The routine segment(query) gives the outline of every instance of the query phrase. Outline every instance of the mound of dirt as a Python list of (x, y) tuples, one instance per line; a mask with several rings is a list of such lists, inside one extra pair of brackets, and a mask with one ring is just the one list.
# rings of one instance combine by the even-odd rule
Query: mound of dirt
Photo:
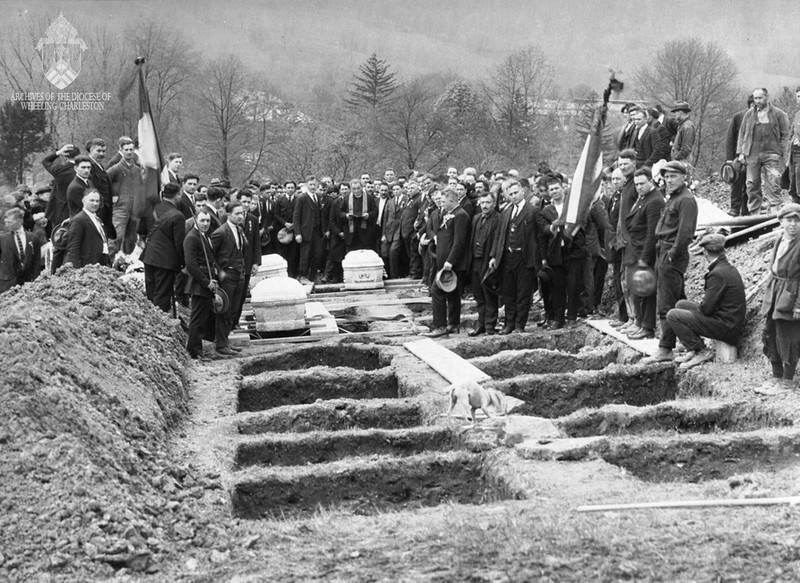
[(164, 540), (171, 537), (164, 524), (172, 511), (168, 496), (186, 476), (186, 470), (163, 462), (168, 430), (186, 411), (184, 334), (175, 322), (151, 305), (140, 290), (117, 279), (119, 274), (106, 268), (91, 267), (78, 270), (66, 269), (0, 295), (0, 401), (4, 406), (0, 422), (0, 580), (31, 580), (45, 572), (66, 580), (86, 579), (89, 574), (104, 577), (123, 567), (133, 571), (154, 571)]

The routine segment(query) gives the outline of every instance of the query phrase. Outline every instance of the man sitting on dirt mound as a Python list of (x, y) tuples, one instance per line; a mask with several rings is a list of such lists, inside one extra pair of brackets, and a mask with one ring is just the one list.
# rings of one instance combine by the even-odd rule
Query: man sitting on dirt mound
[[(682, 369), (692, 368), (714, 358), (714, 352), (706, 347), (702, 337), (714, 339), (733, 345), (737, 344), (744, 327), (746, 311), (745, 288), (739, 272), (728, 261), (724, 253), (725, 238), (722, 234), (706, 234), (697, 244), (704, 249), (704, 255), (709, 264), (705, 279), (705, 291), (703, 299), (700, 304), (686, 300), (679, 300), (674, 308), (667, 313), (667, 322), (678, 338), (689, 352), (675, 359)], [(658, 355), (646, 358), (641, 362), (656, 362), (661, 360)]]

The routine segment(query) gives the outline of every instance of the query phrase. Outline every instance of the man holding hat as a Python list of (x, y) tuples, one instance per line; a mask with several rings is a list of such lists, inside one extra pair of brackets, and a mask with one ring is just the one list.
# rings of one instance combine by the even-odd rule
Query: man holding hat
[(762, 313), (765, 313), (764, 352), (772, 364), (773, 380), (755, 390), (762, 394), (772, 395), (791, 390), (800, 353), (800, 271), (800, 205), (791, 202), (780, 209), (778, 216), (784, 229), (783, 236), (775, 242), (771, 257), (769, 277), (762, 303)]
[(677, 101), (671, 110), (671, 112), (678, 125), (677, 132), (673, 140), (671, 155), (672, 160), (684, 161), (688, 162), (690, 156), (694, 145), (695, 137), (695, 126), (689, 117), (691, 110), (687, 101)]
[[(434, 226), (436, 249), (436, 260), (437, 272), (435, 281), (431, 286), (433, 317), (432, 331), (425, 335), (434, 338), (460, 332), (461, 295), (465, 281), (467, 265), (467, 249), (470, 227), (470, 217), (459, 205), (457, 192), (453, 187), (447, 187), (443, 192), (443, 200), (440, 218)], [(455, 286), (452, 285), (452, 279), (456, 277)]]
[(191, 295), (191, 313), (186, 347), (191, 359), (203, 359), (202, 340), (214, 341), (215, 332), (215, 320), (213, 304), (214, 295), (217, 291), (217, 266), (212, 246), (208, 237), (208, 231), (211, 224), (210, 211), (201, 208), (197, 213), (194, 225), (184, 239), (183, 247), (188, 277), (184, 291)]
[(676, 339), (675, 333), (668, 324), (666, 316), (670, 309), (674, 308), (679, 299), (684, 299), (684, 275), (689, 263), (688, 247), (692, 241), (696, 229), (698, 210), (695, 197), (686, 184), (687, 168), (682, 162), (672, 161), (664, 166), (661, 172), (665, 183), (667, 199), (656, 228), (657, 246), (656, 272), (657, 276), (657, 311), (661, 326), (661, 337), (657, 356), (659, 360), (672, 360)]
[[(675, 307), (667, 312), (667, 322), (688, 351), (686, 355), (676, 358), (682, 369), (692, 368), (714, 358), (714, 352), (705, 346), (703, 337), (714, 339), (733, 345), (737, 344), (744, 328), (746, 311), (745, 288), (738, 270), (729, 263), (724, 251), (725, 236), (715, 233), (710, 233), (702, 237), (698, 244), (704, 251), (704, 256), (708, 263), (708, 271), (705, 275), (704, 296), (700, 303), (684, 300), (678, 301)], [(658, 355), (643, 359), (642, 363), (659, 361)]]
[[(747, 99), (746, 108), (734, 114), (729, 125), (726, 138), (726, 161), (721, 171), (722, 177), (725, 182), (731, 185), (730, 198), (730, 209), (729, 214), (734, 217), (748, 214), (747, 208), (746, 185), (746, 174), (742, 165), (737, 158), (738, 135), (744, 115), (753, 105), (753, 98), (750, 94)], [(725, 176), (726, 172), (729, 176)]]

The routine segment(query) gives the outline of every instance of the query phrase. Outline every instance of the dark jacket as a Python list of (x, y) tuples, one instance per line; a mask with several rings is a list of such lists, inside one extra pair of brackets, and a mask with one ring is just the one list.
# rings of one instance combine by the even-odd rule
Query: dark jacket
[(656, 227), (665, 204), (664, 200), (659, 190), (655, 188), (642, 199), (637, 199), (627, 216), (625, 220), (630, 239), (625, 249), (624, 265), (634, 265), (641, 259), (650, 266), (654, 266), (656, 258)]
[(517, 216), (513, 220), (511, 216), (515, 207), (509, 203), (501, 212), (492, 247), (491, 254), (499, 266), (505, 253), (508, 249), (508, 238), (512, 223), (519, 232), (520, 240), (525, 242), (522, 248), (525, 267), (539, 269), (542, 260), (539, 255), (540, 221), (537, 217), (540, 211), (530, 203), (526, 202)]
[(656, 228), (656, 234), (661, 245), (660, 252), (668, 252), (669, 257), (672, 261), (682, 258), (688, 258), (688, 248), (693, 239), (697, 224), (698, 210), (696, 198), (685, 184), (679, 192), (670, 196), (662, 210), (660, 219)]
[(183, 215), (187, 220), (195, 216), (196, 210), (196, 206), (192, 202), (190, 198), (186, 193), (182, 191), (178, 199), (176, 207)]
[(585, 231), (587, 253), (593, 257), (606, 257), (605, 244), (606, 238), (606, 234), (610, 227), (609, 220), (605, 205), (602, 198), (598, 198), (591, 205), (587, 219)]
[[(776, 142), (780, 145), (781, 154), (788, 159), (790, 144), (791, 129), (787, 114), (779, 108), (771, 104), (767, 104), (767, 115), (769, 120), (769, 124)], [(758, 119), (757, 108), (753, 107), (745, 111), (741, 124), (738, 136), (737, 149), (738, 154), (750, 155), (752, 144), (755, 125)]]
[(441, 217), (433, 227), (436, 237), (436, 248), (437, 270), (441, 270), (446, 262), (450, 263), (454, 271), (466, 271), (468, 263), (468, 249), (470, 229), (470, 218), (461, 206), (457, 206), (450, 213), (442, 214)]
[(261, 248), (259, 233), (259, 227), (257, 218), (249, 212), (245, 214), (244, 223), (242, 227), (246, 240), (244, 244), (244, 263), (245, 273), (249, 273), (254, 265), (262, 265)]
[(659, 139), (659, 148), (656, 161), (663, 159), (669, 161), (671, 158), (671, 138), (669, 130), (666, 126), (657, 120), (654, 120), (651, 126), (658, 133)]
[[(492, 256), (491, 252), (500, 222), (500, 214), (493, 208), (484, 220), (482, 213), (473, 217), (470, 239), (469, 267), (470, 271), (476, 268), (475, 263), (474, 251), (478, 246), (482, 251), (482, 255), (476, 260), (480, 261), (479, 270), (480, 274), (484, 276), (488, 270), (488, 265)], [(484, 225), (478, 234), (480, 221), (484, 221)]]
[(145, 264), (176, 272), (181, 270), (184, 264), (183, 245), (185, 234), (185, 218), (175, 205), (167, 201), (161, 201), (156, 205), (155, 210), (157, 220), (152, 230), (148, 235), (146, 244), (141, 256), (141, 261)]
[(738, 137), (743, 117), (747, 110), (743, 110), (734, 114), (728, 127), (726, 138), (726, 160), (730, 161), (737, 158)]
[(78, 177), (74, 176), (66, 191), (66, 195), (69, 217), (73, 217), (83, 210), (83, 203), (82, 201), (85, 191), (93, 186), (90, 179), (88, 184)]
[(687, 118), (679, 125), (673, 144), (671, 154), (673, 160), (688, 160), (694, 147), (695, 137), (695, 126), (693, 122)]
[(420, 212), (420, 206), (422, 199), (422, 195), (419, 191), (415, 197), (408, 197), (406, 194), (406, 202), (402, 209), (400, 219), (400, 231), (402, 239), (410, 239), (416, 230), (415, 225)]
[(382, 239), (386, 242), (391, 242), (400, 240), (400, 220), (402, 209), (400, 206), (401, 201), (391, 195), (386, 201), (382, 219), (381, 231)]
[(738, 343), (745, 324), (746, 308), (745, 288), (738, 270), (729, 263), (725, 255), (723, 255), (709, 265), (709, 269), (705, 276), (705, 293), (700, 306), (701, 313), (724, 323), (727, 330), (726, 335), (719, 339), (734, 346)]
[(276, 224), (276, 229), (280, 230), (280, 229), (285, 227), (286, 223), (292, 223), (294, 219), (294, 210), (297, 199), (297, 194), (290, 199), (288, 195), (281, 194), (275, 203), (275, 212), (274, 216)]
[(235, 238), (230, 228), (236, 228), (234, 224), (226, 222), (212, 233), (211, 240), (212, 246), (220, 274), (224, 274), (227, 277), (234, 277), (239, 279), (243, 279), (244, 269), (244, 250), (237, 248)]
[(93, 264), (108, 265), (108, 256), (103, 253), (104, 242), (103, 238), (86, 212), (82, 210), (71, 219), (69, 226), (65, 263), (70, 263), (76, 268), (81, 268), (87, 265)]
[[(213, 249), (207, 236), (202, 236), (197, 228), (192, 228), (184, 238), (183, 249), (188, 275), (185, 293), (211, 298), (212, 294), (208, 287), (211, 279), (216, 279), (216, 263)], [(212, 271), (209, 273), (209, 266)]]
[(20, 255), (14, 233), (6, 232), (0, 234), (0, 294), (16, 285), (35, 280), (41, 270), (41, 246), (39, 240), (31, 233), (25, 230), (23, 243), (24, 249), (24, 260), (20, 262)]
[(75, 175), (74, 165), (72, 161), (60, 156), (54, 152), (44, 157), (41, 163), (44, 167), (53, 177), (53, 189), (47, 204), (45, 215), (51, 226), (56, 226), (65, 220), (70, 216), (67, 200), (67, 191)]
[(637, 167), (647, 166), (651, 167), (660, 159), (661, 147), (661, 140), (657, 131), (653, 128), (646, 125), (641, 138), (639, 138), (639, 129), (635, 130), (634, 148), (636, 152), (636, 163)]
[(293, 218), (293, 233), (302, 235), (304, 241), (310, 241), (315, 230), (321, 232), (321, 210), (319, 200), (316, 202), (312, 199), (310, 194), (304, 192), (295, 198)]

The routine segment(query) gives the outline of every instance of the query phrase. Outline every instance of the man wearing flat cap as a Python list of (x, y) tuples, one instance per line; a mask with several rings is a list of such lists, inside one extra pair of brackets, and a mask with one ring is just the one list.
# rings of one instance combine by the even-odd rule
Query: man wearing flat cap
[(698, 209), (695, 197), (686, 184), (687, 170), (684, 163), (677, 161), (671, 161), (664, 166), (661, 171), (666, 186), (666, 202), (656, 227), (657, 247), (656, 267), (657, 281), (657, 289), (656, 310), (661, 324), (661, 336), (656, 356), (658, 360), (672, 360), (677, 337), (666, 320), (667, 313), (673, 308), (679, 300), (684, 299), (684, 276), (689, 263), (688, 248), (693, 239), (697, 223)]
[(673, 140), (671, 155), (671, 160), (684, 161), (688, 162), (695, 142), (695, 126), (690, 118), (691, 109), (686, 101), (677, 101), (671, 110), (671, 112), (678, 125), (677, 132)]
[[(681, 299), (667, 314), (667, 323), (687, 350), (686, 354), (675, 359), (682, 369), (692, 368), (714, 358), (714, 352), (705, 345), (703, 337), (719, 340), (728, 344), (737, 345), (744, 327), (746, 311), (745, 290), (742, 279), (737, 269), (729, 263), (725, 254), (725, 236), (715, 233), (711, 233), (703, 236), (698, 245), (703, 248), (704, 256), (708, 263), (708, 271), (705, 275), (704, 296), (700, 303)], [(655, 362), (659, 361), (655, 356), (642, 361)]]
[(739, 162), (746, 165), (746, 186), (748, 211), (752, 214), (775, 212), (782, 203), (780, 179), (785, 166), (785, 155), (789, 152), (791, 130), (787, 114), (770, 103), (767, 88), (757, 88), (753, 91), (754, 107), (746, 111), (742, 119), (737, 142), (737, 151)]
[(771, 362), (773, 376), (771, 381), (755, 390), (762, 394), (773, 395), (792, 390), (797, 363), (800, 358), (800, 289), (800, 205), (793, 202), (782, 207), (777, 214), (784, 229), (783, 236), (775, 242), (771, 256), (769, 276), (762, 303), (762, 312), (765, 316), (764, 345), (764, 353)]

